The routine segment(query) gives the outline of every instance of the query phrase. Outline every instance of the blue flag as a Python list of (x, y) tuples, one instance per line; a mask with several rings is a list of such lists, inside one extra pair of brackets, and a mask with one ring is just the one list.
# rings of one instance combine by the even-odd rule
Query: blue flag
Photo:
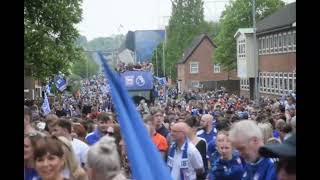
[(54, 81), (56, 85), (56, 86), (59, 90), (60, 91), (62, 92), (63, 91), (67, 88), (67, 83), (63, 76), (59, 75), (55, 77)]
[(42, 105), (43, 114), (45, 115), (45, 116), (51, 112), (50, 106), (49, 103), (48, 98), (46, 94), (47, 93), (43, 93), (45, 94), (44, 101)]
[(135, 107), (135, 106), (124, 85), (124, 83), (120, 76), (109, 68), (106, 58), (100, 53), (98, 53), (103, 65), (105, 74), (110, 86), (112, 99), (116, 110), (119, 117), (119, 121), (121, 130), (126, 146), (128, 156), (133, 176), (133, 179), (140, 180), (171, 180), (169, 169), (166, 165), (164, 161), (156, 147), (153, 143), (150, 136), (145, 127), (142, 120)]

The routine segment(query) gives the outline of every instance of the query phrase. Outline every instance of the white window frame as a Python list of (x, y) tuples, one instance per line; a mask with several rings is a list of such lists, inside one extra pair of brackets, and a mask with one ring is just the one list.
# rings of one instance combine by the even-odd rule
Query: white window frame
[(287, 37), (287, 32), (284, 32), (283, 35), (283, 51), (284, 53), (288, 52), (288, 48)]
[(274, 36), (274, 52), (275, 54), (278, 53), (278, 37), (276, 33)]
[(262, 37), (261, 40), (261, 55), (265, 54), (264, 53), (264, 37)]
[(270, 38), (269, 40), (270, 36), (267, 36), (266, 39), (266, 43), (267, 41), (266, 46), (266, 54), (269, 54), (270, 52), (270, 48), (269, 50), (270, 44)]
[[(199, 62), (190, 62), (190, 74), (195, 74), (199, 73)], [(194, 67), (192, 67), (192, 65), (196, 65), (196, 68)], [(191, 71), (194, 69), (193, 68), (197, 70)]]
[(191, 83), (191, 87), (194, 88), (199, 88), (200, 86), (200, 82), (198, 81), (192, 80), (194, 81), (189, 82)]
[(267, 40), (267, 36), (265, 36), (264, 45), (264, 54), (267, 54), (267, 44), (268, 46), (267, 42), (268, 44)]
[(292, 47), (292, 37), (291, 39), (292, 35), (292, 32), (290, 31), (289, 30), (287, 39), (288, 43), (287, 41), (288, 47), (288, 52), (292, 52), (293, 48)]
[(270, 37), (270, 54), (274, 54), (274, 44), (273, 39), (274, 39), (272, 34)]
[(280, 32), (278, 35), (278, 53), (282, 53), (283, 52), (282, 49), (283, 51), (282, 40), (282, 35)]
[(295, 53), (296, 49), (296, 30), (294, 30), (292, 34), (293, 42), (293, 50)]
[(260, 38), (258, 38), (259, 45), (259, 49), (258, 52), (260, 56), (261, 54), (262, 48), (261, 50), (262, 46), (262, 39)]
[(214, 73), (221, 73), (221, 68), (220, 64), (214, 64)]

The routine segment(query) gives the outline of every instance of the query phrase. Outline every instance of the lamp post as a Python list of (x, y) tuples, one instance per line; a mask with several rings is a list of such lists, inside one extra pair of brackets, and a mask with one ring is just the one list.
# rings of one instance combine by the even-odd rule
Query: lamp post
[(256, 73), (255, 78), (255, 101), (258, 106), (260, 101), (259, 83), (259, 58), (257, 56), (257, 51), (256, 32), (256, 19), (255, 14), (256, 16), (255, 0), (252, 0), (252, 8), (253, 26), (253, 57), (255, 64), (255, 69)]

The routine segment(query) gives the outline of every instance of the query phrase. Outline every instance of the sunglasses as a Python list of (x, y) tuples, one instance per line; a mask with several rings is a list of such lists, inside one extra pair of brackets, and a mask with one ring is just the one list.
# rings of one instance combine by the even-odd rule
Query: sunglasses
[(115, 134), (112, 132), (106, 132), (107, 135), (112, 136)]

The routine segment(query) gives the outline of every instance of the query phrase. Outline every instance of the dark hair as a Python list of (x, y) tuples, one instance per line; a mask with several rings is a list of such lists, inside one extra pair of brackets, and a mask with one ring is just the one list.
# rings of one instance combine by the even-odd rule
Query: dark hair
[(108, 114), (104, 112), (100, 113), (97, 117), (97, 120), (100, 121), (107, 121), (111, 120)]
[(190, 116), (186, 118), (185, 123), (192, 128), (195, 127), (199, 127), (200, 125), (195, 116)]
[(277, 164), (277, 171), (278, 171), (283, 168), (286, 172), (286, 173), (291, 174), (296, 174), (296, 157), (281, 157), (278, 163)]
[(52, 155), (58, 156), (59, 158), (63, 158), (64, 153), (61, 142), (54, 138), (48, 137), (44, 137), (40, 139), (39, 139), (34, 150), (34, 160), (35, 160), (44, 156), (48, 153)]
[(292, 130), (292, 128), (290, 124), (286, 124), (282, 129), (279, 130), (286, 133), (290, 133)]
[(218, 121), (216, 127), (217, 130), (219, 131), (226, 130), (224, 131), (229, 131), (231, 127), (231, 123), (227, 120), (226, 119), (224, 120)]
[(72, 129), (72, 124), (70, 120), (64, 119), (59, 119), (59, 120), (53, 123), (52, 126), (58, 126), (62, 128), (67, 129), (67, 130), (70, 134)]

